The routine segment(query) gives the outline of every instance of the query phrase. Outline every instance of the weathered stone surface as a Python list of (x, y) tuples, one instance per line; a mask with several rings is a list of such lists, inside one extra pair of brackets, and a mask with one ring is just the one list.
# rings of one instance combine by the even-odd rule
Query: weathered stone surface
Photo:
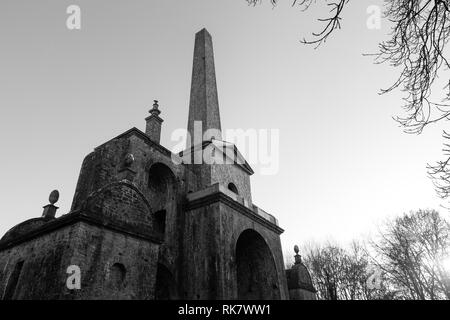
[(288, 287), (289, 291), (289, 296), (291, 300), (316, 300), (316, 291), (313, 285), (312, 279), (309, 272), (307, 268), (303, 263), (300, 255), (298, 246), (297, 245), (294, 247), (295, 255), (295, 263), (291, 269), (286, 270), (286, 274)]
[[(279, 234), (283, 231), (274, 225), (269, 228), (258, 221), (259, 217), (246, 215), (241, 212), (247, 209), (231, 200), (226, 196), (222, 196), (215, 199), (207, 199), (186, 212), (186, 219), (184, 243), (184, 252), (191, 257), (183, 262), (182, 269), (186, 280), (184, 298), (189, 299), (249, 299), (253, 298), (262, 299), (287, 299), (288, 295)], [(254, 253), (262, 257), (262, 261), (268, 261), (273, 265), (260, 264), (261, 260), (254, 263), (256, 267), (249, 272), (244, 272), (244, 278), (250, 281), (253, 276), (264, 274), (266, 281), (261, 287), (270, 287), (270, 291), (257, 292), (255, 296), (240, 296), (238, 289), (238, 270), (239, 258), (247, 257), (244, 255), (238, 256), (238, 240), (240, 236), (250, 230), (256, 234), (255, 238), (244, 239), (244, 243), (250, 248), (258, 246), (259, 242), (254, 239), (259, 238), (266, 245)], [(269, 269), (273, 272), (266, 273)]]
[(153, 115), (146, 118), (146, 134), (148, 135), (151, 140), (159, 144), (160, 143), (161, 133), (161, 128), (163, 120), (159, 117)]
[(160, 142), (161, 132), (161, 128), (163, 120), (163, 119), (159, 116), (161, 112), (159, 109), (158, 101), (154, 100), (153, 108), (149, 111), (151, 115), (145, 119), (146, 121), (146, 130), (145, 132), (150, 139), (155, 142), (159, 144)]
[[(215, 69), (213, 48), (212, 37), (206, 29), (203, 29), (195, 35), (194, 59), (193, 63), (191, 89), (189, 109), (188, 127), (188, 131), (192, 139), (194, 139), (194, 121), (202, 121), (202, 138), (204, 132), (209, 129), (221, 130), (218, 98)], [(215, 138), (221, 140), (221, 135), (216, 135)], [(191, 139), (191, 146), (195, 144)]]
[[(76, 232), (78, 225), (73, 225), (60, 230), (60, 232), (48, 233), (32, 240), (7, 249), (0, 252), (0, 293), (3, 299), (61, 299), (64, 297), (65, 279), (66, 279), (65, 268), (70, 265), (70, 258), (74, 249), (71, 245), (71, 240), (72, 234)], [(15, 268), (22, 263), (23, 264), (14, 290), (6, 290)]]

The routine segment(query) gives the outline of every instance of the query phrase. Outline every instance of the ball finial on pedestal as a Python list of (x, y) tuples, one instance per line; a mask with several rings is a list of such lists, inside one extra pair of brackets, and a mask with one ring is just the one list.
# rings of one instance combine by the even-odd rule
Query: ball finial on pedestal
[(54, 219), (55, 217), (56, 212), (58, 209), (59, 208), (55, 206), (55, 204), (59, 199), (59, 192), (58, 190), (54, 190), (50, 193), (49, 198), (49, 204), (43, 207), (44, 209), (42, 216), (43, 218), (48, 219)]
[(302, 263), (301, 256), (300, 254), (299, 256), (299, 248), (296, 244), (294, 247), (295, 254), (296, 253), (294, 257), (295, 259), (295, 265), (300, 264)]
[(59, 192), (58, 190), (54, 190), (50, 193), (49, 197), (49, 201), (51, 205), (54, 205), (59, 199)]

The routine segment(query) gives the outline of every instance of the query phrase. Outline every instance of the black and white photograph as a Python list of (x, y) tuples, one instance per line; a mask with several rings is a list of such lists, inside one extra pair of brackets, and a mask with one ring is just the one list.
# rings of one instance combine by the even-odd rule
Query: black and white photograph
[(274, 317), (280, 300), (292, 310), (346, 300), (376, 300), (381, 306), (389, 301), (450, 300), (450, 51), (450, 0), (207, 0), (0, 0), (0, 206), (0, 308), (11, 300), (143, 300), (142, 306), (165, 307), (167, 314), (186, 319), (233, 317)]

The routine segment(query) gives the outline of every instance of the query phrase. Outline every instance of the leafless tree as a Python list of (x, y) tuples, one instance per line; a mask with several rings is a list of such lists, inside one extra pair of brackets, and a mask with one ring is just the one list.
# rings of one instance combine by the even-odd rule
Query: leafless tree
[(449, 274), (442, 263), (449, 258), (450, 240), (450, 226), (435, 210), (420, 210), (405, 215), (387, 223), (384, 229), (380, 231), (379, 238), (370, 242), (375, 252), (373, 262), (383, 271), (385, 283), (398, 299), (436, 300), (441, 299), (450, 299)]
[[(303, 257), (303, 262), (309, 269), (318, 300), (370, 300), (379, 299), (386, 300), (396, 299), (431, 300), (450, 299), (450, 270), (448, 265), (450, 257), (450, 224), (434, 210), (419, 210), (398, 217), (385, 223), (377, 236), (368, 242), (368, 246), (363, 242), (353, 241), (350, 246), (344, 247), (333, 243), (317, 244), (308, 244), (302, 247)], [(378, 286), (369, 286), (370, 280), (375, 274), (378, 278)]]
[(353, 242), (349, 248), (345, 249), (338, 245), (328, 243), (324, 245), (311, 245), (304, 248), (304, 262), (310, 272), (313, 283), (316, 290), (318, 299), (327, 300), (367, 300), (377, 298), (380, 294), (377, 289), (368, 288), (367, 281), (370, 275), (370, 271), (369, 258), (367, 252), (362, 244), (358, 242)]
[[(400, 66), (402, 70), (399, 77), (394, 84), (382, 92), (388, 92), (400, 87), (405, 93), (405, 103), (403, 107), (406, 112), (405, 116), (395, 118), (404, 127), (406, 132), (415, 133), (420, 133), (426, 125), (448, 118), (450, 114), (450, 105), (431, 101), (432, 86), (437, 78), (439, 70), (443, 67), (447, 69), (450, 65), (444, 55), (445, 45), (449, 38), (450, 31), (449, 0), (388, 0), (386, 4), (385, 16), (393, 23), (391, 38), (379, 45), (380, 52), (376, 56), (378, 62), (382, 63), (386, 62), (396, 67)], [(444, 101), (448, 101), (448, 95), (444, 95)]]
[[(383, 94), (398, 89), (404, 92), (403, 105), (404, 115), (394, 117), (403, 128), (405, 132), (419, 134), (430, 124), (450, 119), (450, 91), (449, 81), (438, 83), (439, 76), (449, 69), (450, 65), (445, 55), (450, 33), (450, 0), (385, 0), (384, 18), (392, 24), (392, 28), (389, 39), (379, 44), (379, 52), (373, 55), (376, 63), (385, 63), (401, 69), (399, 76), (388, 89), (380, 90)], [(321, 45), (336, 30), (341, 28), (342, 13), (350, 0), (324, 0), (331, 9), (330, 16), (318, 19), (325, 24), (321, 30), (313, 34), (313, 40), (302, 40), (303, 43)], [(444, 198), (449, 198), (450, 182), (450, 156), (447, 152), (445, 161), (440, 161), (433, 165), (428, 165), (429, 174), (433, 181), (440, 196)], [(291, 6), (300, 6), (302, 10), (306, 10), (318, 0), (294, 0)], [(433, 89), (439, 85), (444, 88), (437, 94), (432, 94)], [(263, 0), (245, 0), (250, 4), (255, 5)], [(449, 139), (449, 135), (445, 131), (443, 135), (445, 140)], [(270, 0), (273, 6), (277, 4), (279, 0)]]
[[(450, 170), (449, 166), (450, 160), (450, 143), (444, 142), (444, 147), (443, 151), (446, 158), (444, 161), (439, 161), (435, 164), (431, 165), (429, 163), (427, 167), (428, 169), (428, 173), (434, 184), (436, 192), (440, 198), (444, 199), (448, 199), (450, 195)], [(443, 136), (445, 140), (450, 140), (450, 135), (444, 131)]]
[[(395, 67), (403, 67), (399, 77), (389, 88), (381, 91), (388, 92), (398, 88), (402, 89), (406, 94), (404, 108), (407, 114), (403, 117), (396, 118), (404, 127), (406, 132), (415, 133), (420, 133), (426, 125), (445, 119), (450, 119), (450, 105), (439, 102), (432, 102), (430, 98), (432, 86), (438, 75), (438, 71), (443, 67), (447, 69), (450, 65), (444, 54), (445, 46), (449, 39), (450, 31), (450, 0), (385, 0), (385, 7), (384, 18), (393, 24), (389, 40), (382, 42), (379, 46), (379, 52), (375, 54), (377, 63), (388, 63)], [(330, 8), (330, 16), (317, 19), (325, 24), (320, 31), (313, 33), (313, 39), (301, 41), (306, 44), (322, 44), (336, 30), (341, 28), (342, 13), (350, 0), (324, 0)], [(318, 0), (294, 0), (291, 6), (300, 6), (302, 10), (306, 10)], [(246, 0), (249, 4), (254, 5), (263, 2), (262, 0)], [(279, 0), (269, 0), (274, 7)], [(449, 95), (445, 95), (443, 100), (447, 101)]]
[[(330, 9), (330, 15), (326, 17), (321, 18), (317, 19), (324, 24), (323, 28), (317, 32), (313, 32), (313, 39), (309, 40), (303, 39), (301, 43), (317, 45), (318, 46), (322, 43), (326, 41), (329, 36), (337, 29), (341, 28), (342, 13), (345, 6), (348, 4), (349, 0), (338, 0), (327, 3), (327, 5)], [(300, 7), (302, 11), (306, 11), (317, 0), (292, 0), (292, 7), (296, 6)], [(245, 0), (251, 5), (255, 5), (264, 2), (261, 0)], [(269, 0), (273, 6), (277, 5), (279, 0)]]

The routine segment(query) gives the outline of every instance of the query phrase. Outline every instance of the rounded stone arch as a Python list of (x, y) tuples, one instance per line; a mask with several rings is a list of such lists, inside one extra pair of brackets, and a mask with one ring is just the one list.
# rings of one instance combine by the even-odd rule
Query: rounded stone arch
[(167, 168), (173, 176), (173, 180), (174, 179), (176, 183), (181, 183), (181, 179), (180, 177), (184, 175), (174, 166), (170, 159), (168, 160), (167, 160), (163, 158), (158, 160), (152, 159), (147, 161), (145, 165), (145, 171), (147, 174), (147, 178), (146, 182), (148, 186), (149, 181), (148, 180), (148, 174), (152, 168), (152, 167), (157, 166), (163, 166)]
[[(152, 209), (150, 203), (142, 191), (137, 186), (130, 182), (126, 181), (117, 181), (108, 184), (98, 190), (93, 192), (87, 197), (82, 206), (82, 209), (92, 212), (102, 214), (103, 216), (126, 222), (131, 221), (135, 223), (142, 223), (146, 224), (150, 222)], [(123, 201), (122, 198), (125, 193), (129, 199), (129, 201)]]
[(281, 298), (280, 287), (276, 265), (271, 249), (262, 235), (253, 229), (246, 229), (240, 233), (236, 241), (235, 250), (237, 293), (237, 299), (242, 300), (277, 300)]
[(124, 264), (123, 264), (119, 262), (116, 262), (110, 266), (109, 271), (109, 280), (110, 286), (114, 288), (115, 290), (120, 291), (125, 286), (126, 282), (127, 270)]
[[(169, 235), (175, 232), (179, 199), (179, 180), (170, 166), (162, 162), (151, 162), (145, 167), (147, 168), (146, 173), (147, 177), (146, 182), (146, 195), (149, 201), (154, 222), (155, 230), (163, 236), (164, 240), (170, 239), (164, 235)], [(167, 248), (162, 248), (164, 256), (164, 252)]]
[(176, 200), (178, 188), (178, 180), (176, 176), (169, 166), (161, 162), (155, 162), (148, 166), (147, 175), (147, 181), (146, 181), (149, 192), (149, 198), (153, 213), (154, 212), (164, 210), (168, 211), (167, 207), (170, 203), (174, 203)]
[(112, 191), (113, 188), (120, 187), (127, 188), (135, 192), (138, 196), (140, 200), (144, 203), (146, 207), (150, 208), (150, 203), (140, 189), (132, 183), (125, 181), (117, 181), (108, 184), (93, 192), (89, 194), (84, 204), (83, 209), (86, 209), (86, 206), (88, 206), (92, 200), (99, 196), (99, 195), (106, 194), (110, 195)]
[(228, 189), (237, 195), (239, 195), (239, 192), (236, 185), (234, 183), (230, 182), (228, 185)]

